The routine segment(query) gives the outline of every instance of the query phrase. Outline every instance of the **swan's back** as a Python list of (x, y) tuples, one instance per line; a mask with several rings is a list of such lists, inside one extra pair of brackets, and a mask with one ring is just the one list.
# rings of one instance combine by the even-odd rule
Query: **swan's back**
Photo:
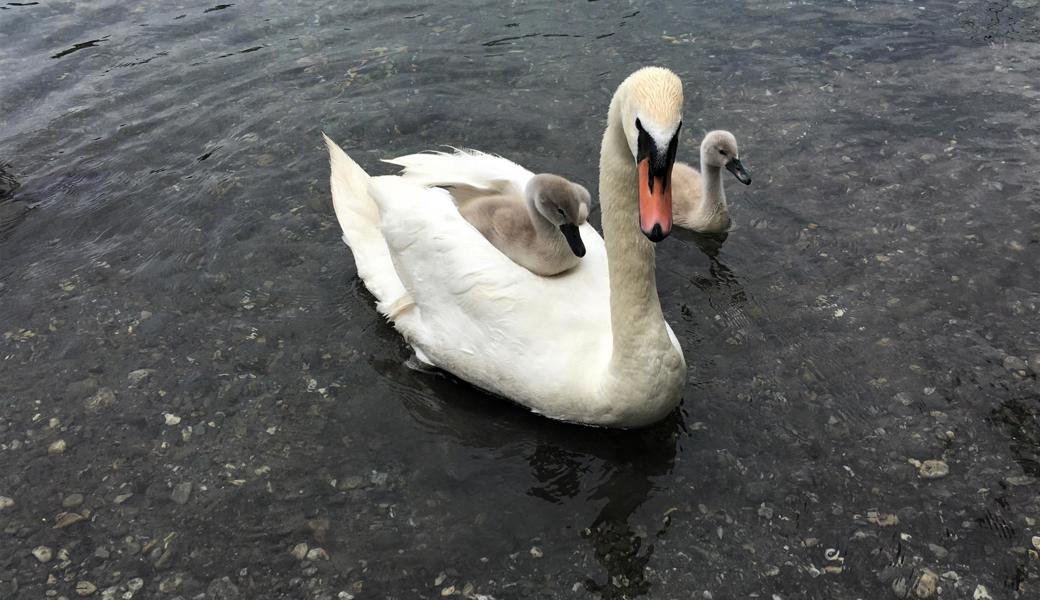
[(385, 162), (403, 167), (400, 176), (420, 185), (429, 186), (468, 188), (496, 193), (522, 193), (530, 179), (534, 177), (534, 173), (508, 159), (474, 150), (456, 149), (453, 153), (435, 152), (425, 152), (383, 160)]

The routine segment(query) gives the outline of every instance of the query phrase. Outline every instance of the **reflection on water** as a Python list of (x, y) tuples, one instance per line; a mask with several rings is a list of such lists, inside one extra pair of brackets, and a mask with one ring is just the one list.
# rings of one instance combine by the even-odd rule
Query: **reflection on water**
[(11, 172), (11, 165), (0, 163), (0, 200), (7, 200), (20, 185)]
[[(423, 394), (411, 394), (403, 400), (413, 417), (431, 431), (456, 438), (460, 444), (481, 448), (502, 459), (511, 456), (521, 456), (528, 462), (532, 484), (526, 494), (555, 505), (574, 500), (602, 506), (590, 522), (576, 525), (571, 532), (587, 541), (599, 566), (597, 572), (588, 573), (585, 587), (608, 598), (632, 597), (649, 591), (644, 569), (654, 550), (645, 533), (636, 533), (637, 525), (630, 522), (634, 513), (656, 489), (654, 482), (671, 471), (682, 429), (678, 414), (651, 428), (632, 431), (617, 431), (578, 427), (552, 422), (548, 423), (518, 407), (503, 408), (504, 402), (487, 396), (446, 375), (432, 374), (433, 382)], [(460, 399), (460, 387), (468, 390)]]
[[(16, 192), (20, 186), (19, 181), (14, 176), (10, 165), (0, 163), (0, 241), (4, 238), (7, 233), (11, 231), (27, 216), (29, 211), (35, 206), (31, 203), (22, 201), (14, 202)], [(2, 278), (0, 278), (0, 285), (2, 285)]]
[[(0, 496), (4, 496), (0, 597), (73, 596), (81, 578), (119, 598), (143, 581), (136, 597), (220, 595), (225, 576), (242, 597), (308, 598), (461, 597), (477, 598), (700, 597), (825, 598), (911, 596), (935, 574), (943, 597), (1031, 597), (1040, 575), (1031, 539), (1038, 534), (1036, 424), (1040, 382), (1040, 244), (1034, 87), (1039, 61), (1036, 2), (693, 2), (634, 8), (625, 0), (583, 3), (359, 2), (324, 4), (262, 1), (222, 4), (0, 2), (0, 165), (0, 211)], [(657, 249), (661, 304), (690, 364), (683, 404), (670, 420), (646, 431), (611, 432), (552, 423), (450, 378), (407, 368), (408, 348), (372, 307), (331, 213), (321, 131), (327, 131), (373, 172), (389, 172), (377, 159), (451, 144), (500, 153), (538, 171), (559, 172), (593, 189), (605, 109), (616, 84), (637, 65), (670, 65), (686, 82), (685, 132), (731, 129), (760, 175), (752, 187), (729, 190), (735, 228), (725, 237), (677, 231)], [(927, 479), (915, 464), (943, 460), (949, 474)], [(91, 514), (75, 526), (53, 529), (57, 513)], [(41, 564), (31, 553), (39, 545), (71, 558)], [(696, 134), (681, 142), (679, 159), (697, 161)], [(290, 552), (302, 543), (328, 553), (301, 560)], [(187, 482), (192, 488), (184, 505), (170, 495)], [(60, 438), (64, 454), (46, 452)]]

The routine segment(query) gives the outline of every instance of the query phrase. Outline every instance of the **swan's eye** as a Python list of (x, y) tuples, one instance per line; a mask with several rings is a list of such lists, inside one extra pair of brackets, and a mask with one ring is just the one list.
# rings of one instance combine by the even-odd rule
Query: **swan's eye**
[(566, 215), (563, 209), (561, 208), (557, 208), (558, 213), (562, 216), (566, 218)]
[(721, 154), (725, 156), (726, 154), (725, 150), (721, 149), (719, 149), (720, 154)]
[(637, 118), (635, 123), (637, 130), (641, 132), (644, 131), (643, 126), (642, 128), (641, 122), (639, 118)]

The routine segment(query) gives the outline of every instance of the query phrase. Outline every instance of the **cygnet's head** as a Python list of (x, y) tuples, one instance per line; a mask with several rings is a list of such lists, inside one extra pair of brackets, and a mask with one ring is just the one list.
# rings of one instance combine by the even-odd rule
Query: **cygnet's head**
[(560, 229), (574, 254), (579, 257), (585, 256), (585, 247), (580, 236), (578, 227), (586, 222), (590, 211), (591, 196), (586, 188), (557, 175), (542, 173), (532, 178), (527, 187), (527, 195), (533, 199), (535, 207), (544, 218)]
[(705, 166), (724, 167), (732, 173), (742, 183), (746, 185), (751, 184), (751, 178), (740, 161), (737, 142), (733, 134), (727, 131), (717, 130), (707, 133), (701, 145), (701, 156)]

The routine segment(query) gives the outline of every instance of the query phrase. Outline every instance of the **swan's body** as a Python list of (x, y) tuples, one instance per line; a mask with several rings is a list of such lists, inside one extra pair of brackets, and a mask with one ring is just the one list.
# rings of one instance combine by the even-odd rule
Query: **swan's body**
[[(638, 71), (623, 82), (612, 100), (601, 150), (600, 194), (607, 245), (588, 224), (580, 228), (588, 253), (576, 268), (553, 278), (537, 276), (504, 256), (461, 216), (449, 193), (400, 176), (370, 177), (327, 137), (331, 161), (333, 202), (347, 242), (352, 248), (359, 275), (377, 299), (377, 308), (393, 322), (421, 360), (554, 419), (606, 426), (631, 427), (653, 423), (671, 412), (678, 403), (685, 380), (685, 363), (679, 344), (663, 318), (655, 282), (654, 246), (646, 237), (668, 235), (671, 205), (653, 205), (660, 196), (643, 195), (636, 166), (636, 128), (656, 143), (650, 175), (666, 182), (659, 149), (675, 145), (682, 101), (681, 84), (671, 71), (651, 68)], [(669, 223), (661, 223), (655, 215), (667, 208)], [(472, 173), (469, 180), (485, 178), (488, 173)], [(638, 140), (641, 159), (647, 142)]]
[(425, 186), (447, 187), (462, 216), (500, 251), (515, 262), (538, 275), (553, 276), (577, 266), (586, 251), (578, 228), (586, 223), (592, 198), (585, 188), (562, 177), (547, 173), (535, 174), (507, 159), (470, 150), (452, 153), (420, 153), (384, 161), (404, 167), (403, 177)]
[(742, 183), (750, 184), (751, 180), (740, 161), (736, 140), (731, 133), (724, 131), (712, 131), (705, 136), (700, 149), (700, 163), (703, 173), (699, 172), (686, 163), (676, 162), (672, 174), (674, 221), (676, 225), (702, 233), (721, 233), (729, 230), (731, 223), (721, 172), (723, 168), (730, 170)]

